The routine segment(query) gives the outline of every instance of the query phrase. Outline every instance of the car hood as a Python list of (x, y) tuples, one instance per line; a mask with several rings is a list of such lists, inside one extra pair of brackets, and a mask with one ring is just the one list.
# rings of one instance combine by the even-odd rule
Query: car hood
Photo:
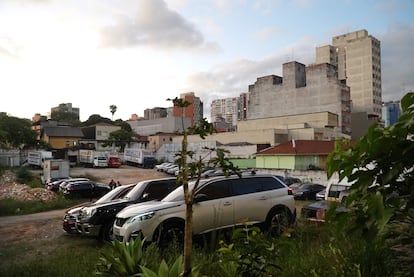
[(87, 208), (96, 209), (103, 207), (109, 207), (124, 206), (129, 205), (127, 204), (131, 202), (125, 199), (117, 199), (115, 200), (114, 200), (102, 203), (94, 203), (90, 205), (87, 206)]
[(139, 214), (166, 209), (173, 207), (179, 206), (184, 204), (184, 201), (173, 202), (155, 201), (151, 201), (147, 202), (141, 203), (131, 205), (125, 208), (117, 214), (117, 217), (124, 218), (128, 218)]

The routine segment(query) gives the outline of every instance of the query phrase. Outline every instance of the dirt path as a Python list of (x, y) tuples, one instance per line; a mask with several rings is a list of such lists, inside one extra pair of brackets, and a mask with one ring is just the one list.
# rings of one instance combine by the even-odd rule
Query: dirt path
[[(65, 209), (39, 213), (35, 214), (16, 216), (0, 217), (0, 247), (14, 244), (20, 241), (45, 240), (51, 240), (66, 235), (62, 228), (62, 220), (65, 213)], [(118, 169), (110, 168), (106, 169), (80, 168), (75, 168), (71, 169), (71, 176), (75, 177), (82, 176), (92, 176), (104, 184), (108, 184), (111, 179), (118, 180), (123, 184), (137, 183), (142, 180), (167, 177), (165, 173), (158, 172), (153, 169), (143, 169), (134, 167), (124, 166)]]

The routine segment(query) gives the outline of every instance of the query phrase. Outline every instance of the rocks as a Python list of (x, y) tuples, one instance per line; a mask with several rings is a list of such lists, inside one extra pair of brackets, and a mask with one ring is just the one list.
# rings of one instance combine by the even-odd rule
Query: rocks
[(57, 194), (45, 188), (32, 188), (24, 184), (20, 184), (16, 182), (15, 174), (12, 171), (8, 170), (0, 177), (0, 199), (13, 199), (19, 201), (49, 201), (53, 200), (57, 198)]

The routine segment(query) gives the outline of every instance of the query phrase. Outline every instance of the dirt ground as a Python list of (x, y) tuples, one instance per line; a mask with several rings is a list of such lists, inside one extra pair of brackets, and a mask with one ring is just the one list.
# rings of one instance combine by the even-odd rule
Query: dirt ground
[[(0, 247), (14, 244), (20, 241), (43, 240), (52, 240), (62, 236), (67, 235), (62, 228), (62, 219), (66, 210), (59, 210), (36, 214), (16, 216), (0, 217)], [(162, 172), (158, 172), (154, 169), (145, 169), (127, 166), (123, 166), (119, 169), (111, 168), (100, 169), (88, 168), (72, 168), (70, 173), (72, 177), (85, 176), (89, 177), (93, 176), (97, 181), (105, 184), (109, 183), (111, 179), (118, 181), (122, 184), (136, 183), (142, 180), (165, 177), (170, 176)], [(23, 189), (26, 199), (31, 194), (48, 194), (49, 192), (42, 189), (29, 190), (20, 184), (16, 184), (15, 179), (9, 176), (0, 182), (0, 196), (11, 195), (24, 195), (20, 193)], [(40, 171), (34, 171), (34, 174), (40, 174)], [(15, 193), (18, 189), (18, 194)]]

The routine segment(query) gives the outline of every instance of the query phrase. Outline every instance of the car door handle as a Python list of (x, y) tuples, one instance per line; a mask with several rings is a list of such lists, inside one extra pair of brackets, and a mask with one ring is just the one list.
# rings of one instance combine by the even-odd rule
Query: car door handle
[(258, 199), (261, 200), (266, 200), (268, 198), (266, 196), (262, 196)]
[(230, 202), (225, 202), (224, 201), (223, 206), (230, 206), (233, 204)]

